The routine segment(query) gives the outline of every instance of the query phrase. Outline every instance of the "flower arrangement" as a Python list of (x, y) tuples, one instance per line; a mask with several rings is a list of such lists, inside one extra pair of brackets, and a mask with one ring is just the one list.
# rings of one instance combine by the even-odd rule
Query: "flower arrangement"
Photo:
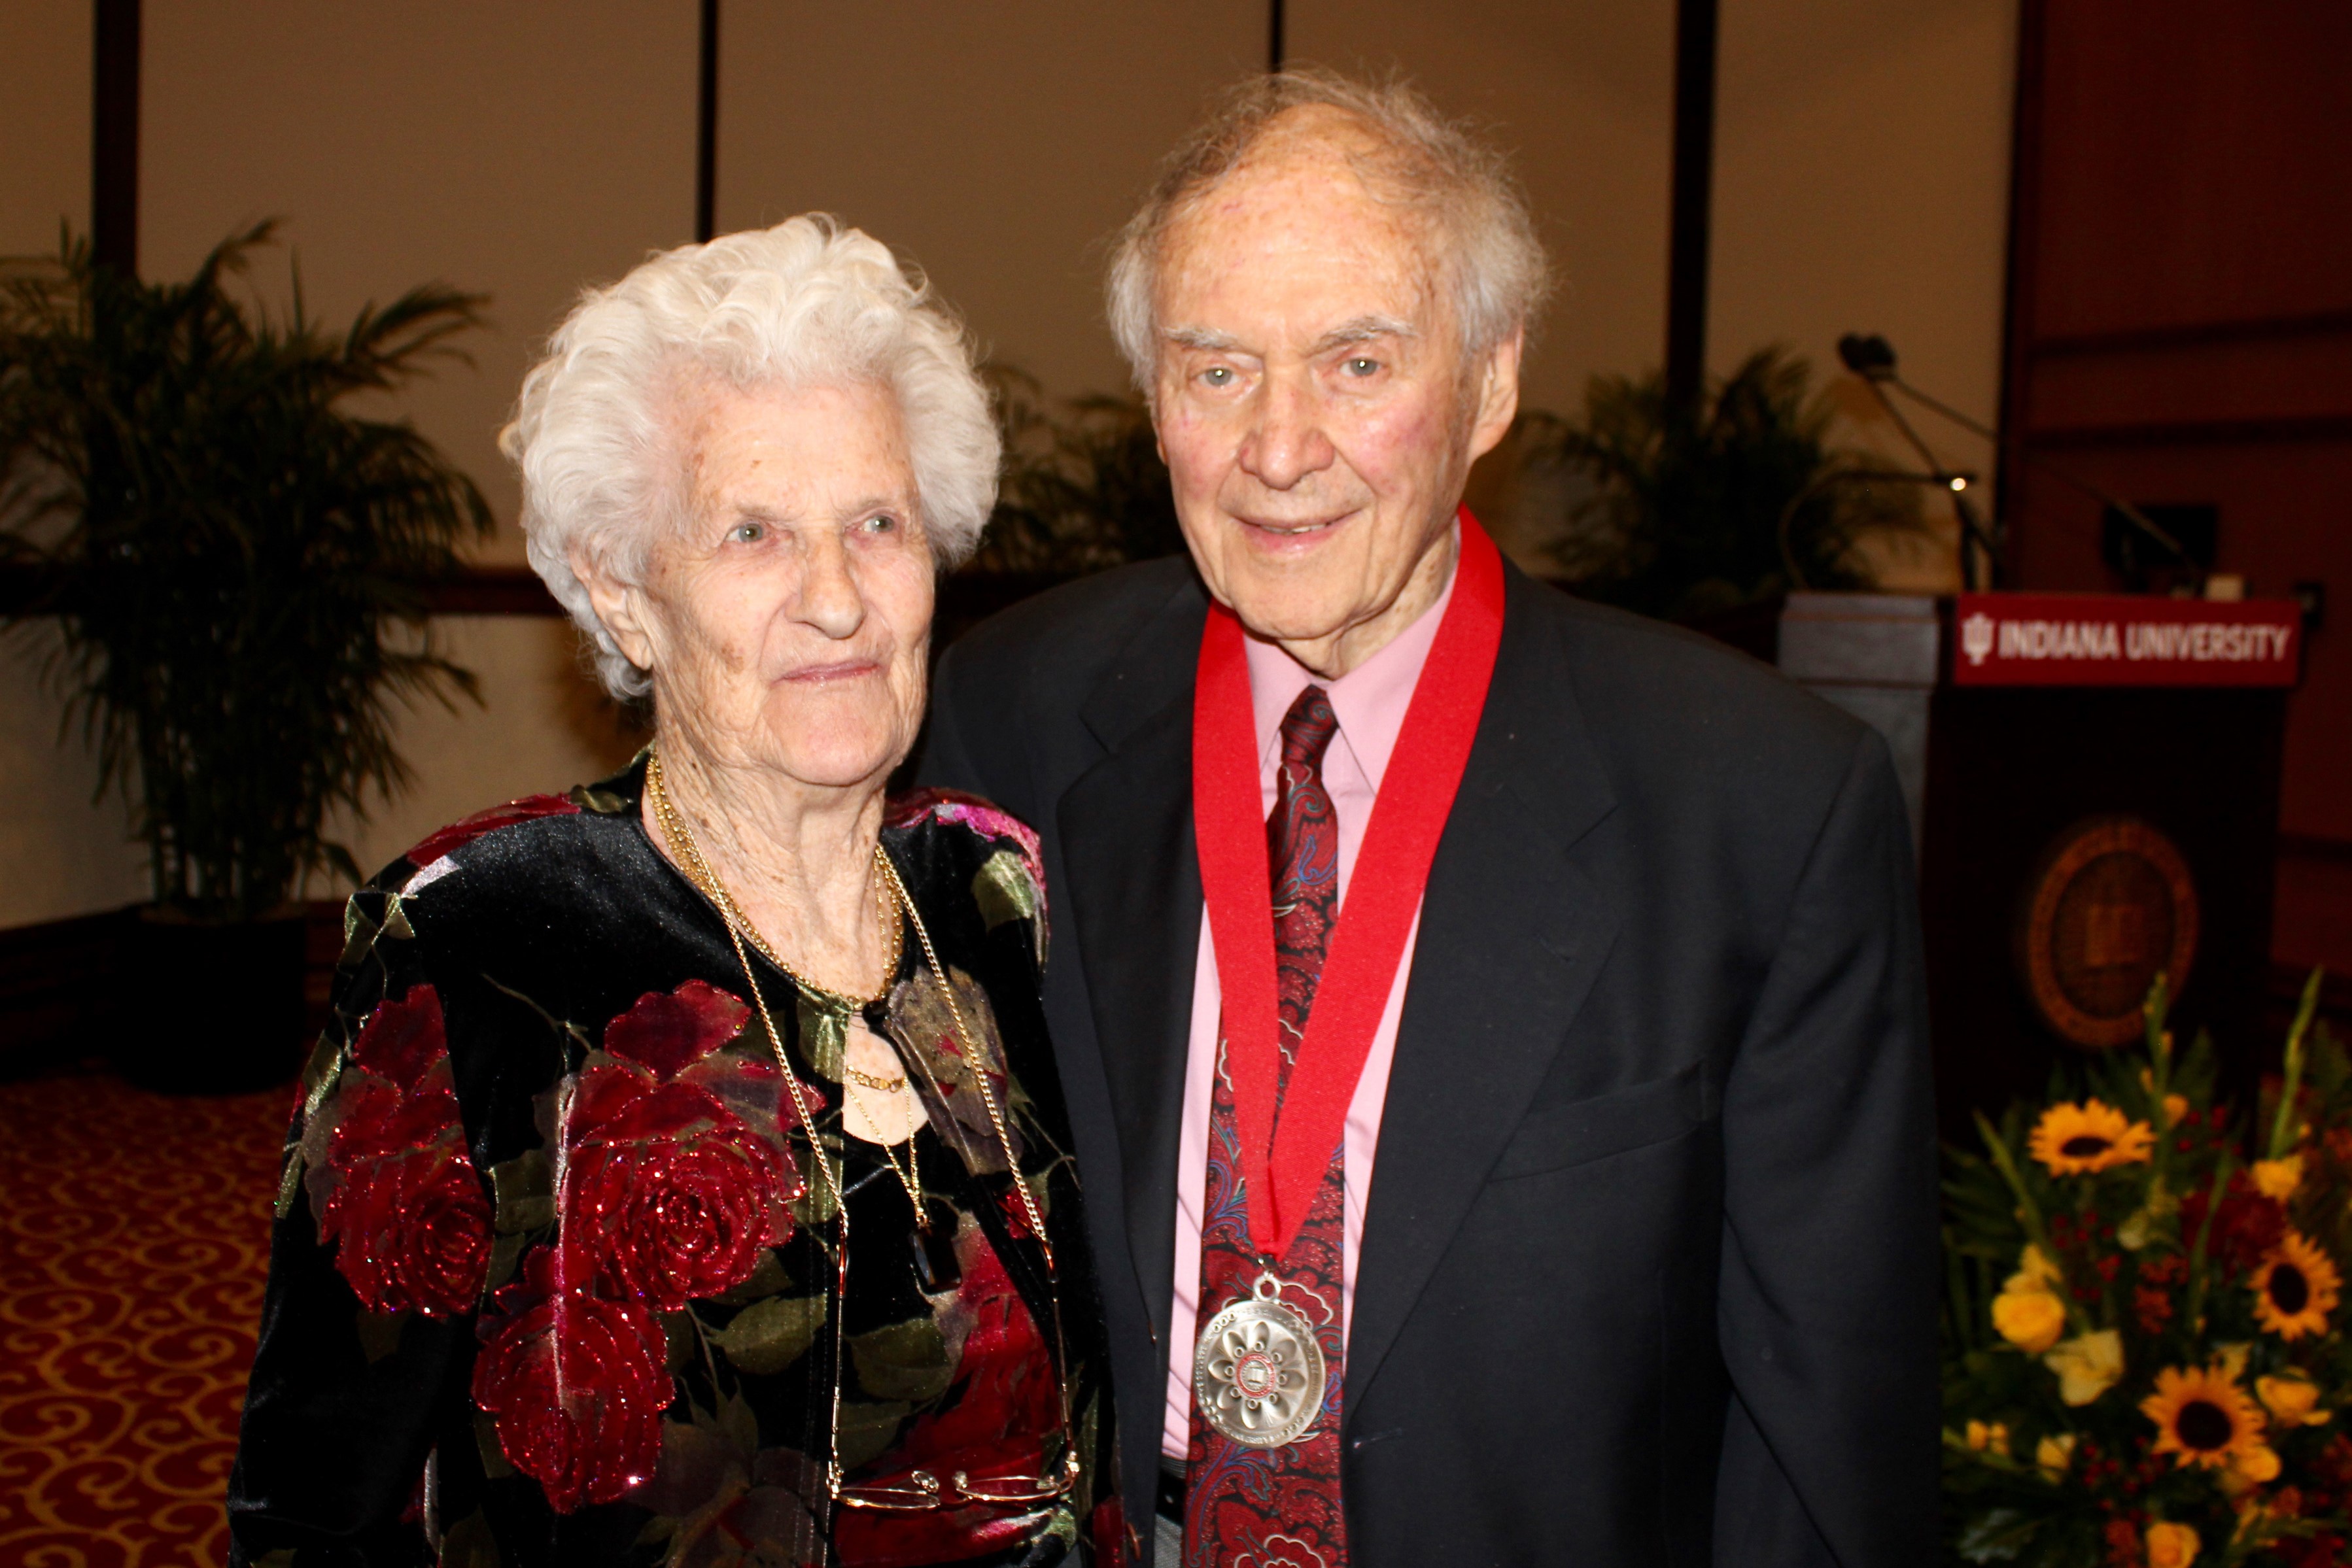
[(2147, 1001), (2145, 1050), (2113, 1052), (2056, 1077), (2042, 1106), (2013, 1106), (1998, 1126), (1979, 1114), (1985, 1154), (1950, 1153), (1947, 1183), (1943, 1484), (1948, 1546), (1960, 1562), (2146, 1568), (2242, 1563), (2302, 1568), (2352, 1562), (2352, 1337), (2347, 1337), (2340, 1260), (2352, 1258), (2352, 1059), (2315, 1018), (2321, 977), (2314, 973), (2287, 1037), (2282, 1076), (2261, 1092), (2251, 1124), (2218, 1096), (2210, 1040), (2176, 1051), (2161, 977)]

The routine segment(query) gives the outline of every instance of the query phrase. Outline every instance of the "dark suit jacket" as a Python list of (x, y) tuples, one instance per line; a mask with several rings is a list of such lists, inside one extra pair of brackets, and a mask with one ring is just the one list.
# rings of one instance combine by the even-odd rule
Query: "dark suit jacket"
[[(1579, 602), (1508, 570), (1505, 633), (1473, 753), (1431, 873), (1379, 1142), (1345, 1367), (1343, 1490), (1358, 1568), (1466, 1563), (1909, 1565), (1936, 1555), (1935, 1174), (1921, 966), (1906, 816), (1876, 734), (1749, 660), (1681, 631)], [(1202, 905), (1189, 788), (1194, 672), (1207, 599), (1188, 561), (1175, 558), (1088, 579), (1013, 608), (961, 640), (941, 661), (921, 778), (987, 795), (1042, 831), (1053, 907), (1046, 1004), (1074, 1120), (1112, 1343), (1129, 1520), (1149, 1529), (1164, 1401), (1180, 1113)]]

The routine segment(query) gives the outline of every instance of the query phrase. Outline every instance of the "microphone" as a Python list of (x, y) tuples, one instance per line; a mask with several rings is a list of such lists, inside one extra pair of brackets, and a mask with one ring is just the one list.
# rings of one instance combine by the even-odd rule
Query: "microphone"
[(1848, 332), (1841, 337), (1837, 345), (1838, 357), (1848, 371), (1874, 382), (1895, 379), (1896, 357), (1886, 339), (1880, 335)]
[[(1895, 350), (1883, 335), (1848, 332), (1840, 338), (1836, 350), (1846, 370), (1861, 378), (1928, 468), (1942, 472), (1932, 454), (1888, 397), (1885, 389), (1889, 385), (1966, 430), (2000, 446), (2000, 433), (1906, 383), (1897, 373)], [(2172, 534), (2150, 519), (2139, 507), (2115, 496), (2047, 458), (2020, 446), (2018, 456), (2110, 507), (2201, 579), (2202, 568)], [(1956, 493), (1955, 503), (1963, 528), (1963, 579), (1973, 578), (1967, 554), (1969, 543), (1976, 543), (1999, 575), (1994, 539), (1987, 537), (1963, 497)]]
[(1889, 385), (1911, 392), (1897, 375), (1895, 352), (1885, 336), (1848, 332), (1840, 338), (1836, 350), (1845, 369), (1861, 378), (1927, 469), (1933, 482), (1949, 485), (1955, 514), (1960, 528), (1960, 562), (1963, 585), (1973, 591), (1978, 585), (1977, 561), (1981, 557), (1990, 586), (1998, 587), (2001, 570), (1999, 541), (1979, 517), (1966, 493), (1968, 476), (1948, 470), (1888, 396), (1885, 389)]

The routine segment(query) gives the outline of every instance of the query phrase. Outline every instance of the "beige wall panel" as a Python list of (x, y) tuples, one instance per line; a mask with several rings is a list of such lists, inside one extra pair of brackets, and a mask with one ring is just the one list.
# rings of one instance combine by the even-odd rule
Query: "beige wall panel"
[[(2000, 393), (2015, 9), (2008, 0), (1735, 0), (1722, 11), (1709, 335), (1710, 365), (1721, 372), (1766, 342), (1789, 342), (1813, 361), (1819, 378), (1840, 374), (1834, 343), (1843, 331), (1883, 332), (1895, 347), (1906, 379), (1990, 424), (1996, 419)], [(1991, 475), (1990, 447), (1937, 416), (1906, 409), (1948, 465)], [(1957, 569), (1946, 547), (1887, 562), (1891, 581), (1923, 588), (1957, 586)], [(1863, 438), (1895, 462), (1916, 465), (1895, 433), (1863, 397), (1842, 395)]]
[(1195, 118), (1208, 92), (1264, 62), (1265, 0), (1032, 0), (1018, 5), (945, 5), (917, 0), (870, 0), (854, 6), (734, 0), (723, 7), (717, 220), (727, 230), (769, 224), (807, 210), (831, 210), (920, 263), (999, 360), (1024, 368), (1057, 394), (1124, 389), (1129, 381), (1101, 319), (1102, 241), (1126, 219), (1166, 149)]
[[(691, 0), (526, 0), (496, 5), (413, 0), (394, 6), (303, 4), (294, 0), (177, 0), (146, 8), (141, 247), (149, 277), (183, 277), (233, 225), (280, 214), (311, 310), (330, 321), (436, 278), (491, 295), (496, 329), (472, 339), (475, 368), (449, 364), (403, 399), (422, 429), (482, 485), (509, 525), (517, 490), (494, 442), (532, 351), (585, 283), (617, 277), (646, 252), (692, 238), (698, 23)], [(286, 297), (287, 255), (283, 250), (256, 267), (257, 285), (267, 298)], [(494, 554), (520, 559), (510, 527)]]
[[(570, 622), (539, 617), (452, 617), (436, 622), (444, 651), (481, 677), (483, 706), (461, 701), (454, 713), (430, 702), (408, 710), (399, 724), (397, 745), (416, 769), (413, 786), (394, 801), (377, 804), (367, 821), (338, 821), (331, 829), (369, 873), (436, 829), (485, 807), (524, 794), (555, 792), (606, 776), (626, 762), (640, 741), (602, 694), (581, 658)], [(39, 622), (0, 640), (0, 929), (111, 909), (148, 896), (143, 851), (128, 838), (128, 815), (116, 797), (94, 802), (95, 764), (77, 737), (59, 744), (59, 706), (40, 677), (43, 661), (55, 647), (53, 628)], [(339, 897), (348, 889), (320, 881), (308, 890), (310, 896)]]
[[(509, 526), (516, 490), (493, 444), (530, 353), (584, 283), (617, 276), (648, 250), (691, 238), (697, 21), (690, 1), (544, 0), (491, 7), (414, 0), (395, 8), (297, 5), (289, 0), (178, 0), (145, 13), (141, 261), (150, 277), (183, 277), (229, 228), (257, 216), (285, 215), (310, 308), (328, 321), (347, 320), (361, 304), (436, 278), (492, 294), (496, 329), (475, 338), (475, 368), (451, 364), (403, 399), (421, 427), (479, 480)], [(517, 793), (569, 786), (627, 755), (574, 663), (572, 633), (563, 622), (521, 619), (448, 622), (451, 649), (482, 675), (489, 708), (418, 712), (404, 724), (401, 746), (418, 773), (415, 788), (350, 839), (362, 864), (373, 867), (440, 822)], [(0, 926), (86, 913), (144, 895), (139, 853), (123, 844), (120, 807), (89, 807), (88, 757), (55, 744), (55, 716), (19, 648), (0, 666)], [(89, 5), (68, 5), (81, 32), (47, 71), (74, 88), (72, 145), (85, 150), (66, 185), (87, 188)], [(276, 302), (288, 297), (283, 251), (257, 267), (257, 290)], [(16, 95), (0, 87), (13, 162)], [(50, 244), (57, 214), (47, 214), (33, 238)], [(493, 554), (520, 556), (510, 527)], [(18, 70), (11, 37), (0, 73)]]
[(92, 7), (88, 0), (0, 0), (0, 256), (54, 251), (63, 219), (80, 231), (88, 229), (91, 146)]
[(32, 622), (0, 636), (0, 928), (98, 912), (146, 896), (144, 853), (129, 840), (129, 817), (119, 797), (95, 800), (97, 774), (94, 757), (74, 736), (60, 743), (61, 707), (43, 673), (58, 648), (54, 622)]
[(1601, 4), (1597, 0), (1471, 0), (1436, 6), (1423, 0), (1289, 0), (1287, 52), (1293, 63), (1318, 63), (1349, 71), (1402, 69), (1447, 110), (1485, 125), (1513, 154), (1554, 264), (1559, 290), (1524, 374), (1522, 405), (1569, 412), (1580, 407), (1585, 379), (1595, 371), (1625, 371), (1654, 366), (1663, 357), (1671, 139), (1673, 8), (1669, 4)]
[[(37, 623), (0, 635), (0, 928), (90, 913), (143, 895), (143, 859), (126, 839), (128, 820), (120, 800), (94, 801), (95, 759), (78, 742), (58, 743), (61, 710), (41, 672), (57, 647), (54, 625)], [(86, 233), (89, 220), (92, 7), (85, 0), (0, 0), (0, 256), (47, 252), (58, 244), (61, 218)]]
[[(410, 708), (400, 727), (398, 745), (418, 774), (411, 789), (396, 800), (378, 807), (365, 823), (339, 822), (333, 834), (350, 846), (363, 872), (370, 874), (432, 831), (485, 808), (526, 794), (558, 792), (608, 776), (629, 759), (641, 739), (625, 727), (579, 656), (579, 643), (570, 622), (548, 617), (445, 617), (435, 623), (444, 652), (480, 676), (485, 706), (461, 702), (454, 713), (431, 703)], [(313, 887), (312, 896), (339, 896), (345, 889)]]

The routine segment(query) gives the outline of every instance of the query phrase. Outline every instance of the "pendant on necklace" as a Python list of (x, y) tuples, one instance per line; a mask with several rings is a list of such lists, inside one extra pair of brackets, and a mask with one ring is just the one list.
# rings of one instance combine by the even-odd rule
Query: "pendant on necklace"
[[(961, 1265), (957, 1254), (956, 1242), (959, 1227), (952, 1219), (941, 1224), (934, 1218), (934, 1222), (915, 1231), (910, 1239), (919, 1287), (926, 1296), (937, 1296), (954, 1291), (961, 1280)], [(927, 1200), (926, 1207), (946, 1207), (934, 1198)]]
[[(923, 1124), (926, 1114), (920, 1099), (894, 1050), (866, 1027), (861, 1016), (852, 1015), (845, 1027), (843, 1051), (845, 1096), (842, 1125), (854, 1137), (887, 1146), (906, 1142)], [(877, 1089), (872, 1083), (897, 1083), (896, 1089)]]
[(1194, 1399), (1208, 1424), (1230, 1441), (1250, 1448), (1269, 1448), (1297, 1441), (1307, 1433), (1321, 1408), (1327, 1386), (1327, 1364), (1311, 1322), (1281, 1299), (1282, 1284), (1271, 1271), (1261, 1271), (1249, 1294), (1210, 1319), (1198, 1337), (1193, 1375)]

